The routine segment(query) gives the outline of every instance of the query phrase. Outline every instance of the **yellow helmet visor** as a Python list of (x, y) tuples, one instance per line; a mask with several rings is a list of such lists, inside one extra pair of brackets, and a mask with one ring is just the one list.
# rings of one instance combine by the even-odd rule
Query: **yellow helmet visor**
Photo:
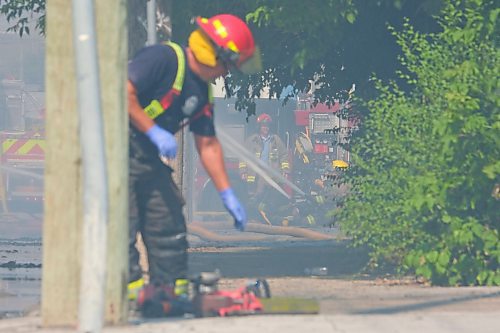
[(210, 67), (216, 67), (217, 61), (216, 51), (213, 46), (209, 38), (201, 29), (196, 29), (198, 30), (193, 31), (189, 37), (188, 42), (189, 47), (192, 51), (197, 61), (201, 63)]

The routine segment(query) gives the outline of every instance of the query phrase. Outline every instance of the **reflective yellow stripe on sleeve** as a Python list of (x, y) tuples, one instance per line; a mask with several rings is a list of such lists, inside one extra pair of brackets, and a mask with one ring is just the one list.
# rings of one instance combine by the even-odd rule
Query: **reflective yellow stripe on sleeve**
[(152, 119), (155, 119), (165, 111), (162, 106), (158, 100), (153, 100), (149, 105), (144, 108), (144, 112)]
[(177, 57), (177, 72), (171, 89), (161, 98), (161, 102), (158, 100), (153, 100), (149, 105), (144, 108), (145, 113), (152, 119), (156, 118), (165, 112), (166, 109), (170, 106), (175, 95), (180, 95), (183, 86), (185, 75), (185, 70), (186, 62), (184, 53), (182, 49), (178, 44), (171, 42), (164, 43), (171, 47), (174, 51)]
[(244, 162), (239, 162), (239, 167), (240, 169), (248, 167), (247, 166), (245, 162)]
[(306, 218), (308, 224), (310, 225), (314, 225), (316, 223), (315, 218), (313, 215), (309, 214)]
[(315, 198), (317, 203), (321, 205), (324, 204), (325, 201), (323, 196), (319, 195), (318, 194)]

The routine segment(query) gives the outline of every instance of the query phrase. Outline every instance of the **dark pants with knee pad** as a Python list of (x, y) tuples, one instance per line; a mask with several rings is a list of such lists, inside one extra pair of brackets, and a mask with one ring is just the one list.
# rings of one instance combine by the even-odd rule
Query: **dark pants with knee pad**
[(186, 225), (182, 210), (184, 202), (180, 192), (172, 179), (172, 169), (162, 163), (156, 155), (154, 159), (143, 159), (140, 154), (135, 154), (137, 147), (131, 146), (129, 172), (129, 263), (130, 271), (129, 282), (141, 278), (142, 274), (139, 264), (139, 254), (135, 246), (137, 233), (140, 232), (147, 248), (150, 280), (152, 281), (171, 282), (178, 278), (185, 278), (187, 274), (187, 252)]

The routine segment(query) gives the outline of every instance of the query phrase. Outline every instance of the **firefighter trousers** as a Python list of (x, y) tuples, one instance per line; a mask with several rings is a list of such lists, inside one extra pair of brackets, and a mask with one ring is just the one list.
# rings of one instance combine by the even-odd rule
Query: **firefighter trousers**
[(131, 156), (129, 170), (129, 281), (134, 281), (142, 277), (142, 271), (139, 265), (139, 253), (135, 246), (137, 233), (141, 234), (147, 250), (150, 281), (167, 283), (179, 278), (187, 278), (187, 237), (185, 220), (182, 211), (184, 201), (180, 192), (172, 178), (172, 169), (159, 161), (146, 160)]

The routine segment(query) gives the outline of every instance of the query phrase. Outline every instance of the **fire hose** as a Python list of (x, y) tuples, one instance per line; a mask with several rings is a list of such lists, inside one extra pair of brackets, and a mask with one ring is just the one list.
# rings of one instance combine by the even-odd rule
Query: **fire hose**
[(292, 182), (286, 178), (277, 171), (267, 165), (257, 158), (244, 147), (235, 140), (222, 129), (218, 128), (217, 131), (222, 140), (223, 147), (230, 151), (241, 159), (246, 160), (249, 166), (270, 185), (283, 195), (289, 199), (291, 198), (274, 179), (276, 179), (280, 182), (291, 187), (295, 191), (300, 194), (305, 196), (305, 193)]
[(37, 173), (19, 169), (12, 167), (11, 167), (0, 165), (0, 169), (5, 170), (5, 171), (19, 174), (42, 180), (44, 176)]
[[(251, 222), (247, 224), (246, 231), (256, 233), (271, 235), (282, 235), (313, 240), (332, 240), (337, 238), (333, 235), (328, 235), (317, 231), (295, 227), (275, 226), (263, 225), (265, 224)], [(188, 225), (188, 232), (205, 240), (218, 241), (245, 241), (264, 240), (267, 238), (254, 235), (236, 235), (228, 236), (220, 235), (209, 230), (199, 222), (194, 222), (189, 224)], [(228, 223), (202, 223), (208, 226), (219, 226), (228, 228), (230, 227)]]

